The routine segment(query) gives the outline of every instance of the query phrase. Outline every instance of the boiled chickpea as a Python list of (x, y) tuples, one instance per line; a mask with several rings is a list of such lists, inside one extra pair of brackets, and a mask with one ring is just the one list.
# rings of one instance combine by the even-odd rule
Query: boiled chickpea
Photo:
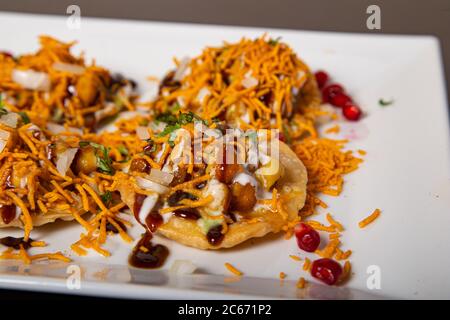
[(247, 212), (253, 209), (257, 201), (255, 189), (252, 185), (248, 183), (244, 185), (236, 182), (231, 185), (231, 201), (230, 205), (232, 210), (235, 210), (241, 212)]
[(85, 174), (88, 174), (97, 170), (97, 160), (96, 151), (93, 147), (89, 146), (86, 147), (82, 148), (77, 152), (77, 154), (74, 163), (75, 167), (74, 169), (76, 173), (80, 173), (81, 172)]

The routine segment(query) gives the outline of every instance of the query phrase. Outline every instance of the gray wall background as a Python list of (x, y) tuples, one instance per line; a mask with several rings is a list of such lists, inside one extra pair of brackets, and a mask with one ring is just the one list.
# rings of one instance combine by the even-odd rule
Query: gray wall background
[[(373, 33), (420, 34), (436, 35), (440, 40), (442, 48), (447, 79), (449, 79), (450, 75), (450, 0), (146, 0), (111, 0), (107, 1), (89, 0), (0, 0), (0, 10), (30, 13), (39, 13), (64, 15), (68, 5), (73, 4), (80, 5), (82, 16), (129, 19), (236, 25), (331, 31)], [(371, 4), (376, 4), (381, 7), (382, 17), (382, 30), (366, 30), (366, 8)], [(450, 93), (450, 86), (447, 80), (447, 92)]]

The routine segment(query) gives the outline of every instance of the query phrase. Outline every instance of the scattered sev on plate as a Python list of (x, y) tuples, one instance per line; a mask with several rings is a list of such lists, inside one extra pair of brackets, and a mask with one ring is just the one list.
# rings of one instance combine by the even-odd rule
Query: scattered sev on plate
[(366, 227), (373, 222), (380, 216), (381, 212), (381, 210), (377, 208), (377, 209), (374, 210), (369, 216), (365, 218), (361, 221), (358, 224), (360, 228), (364, 228)]
[(234, 267), (234, 266), (229, 263), (225, 263), (224, 266), (225, 264), (226, 269), (232, 273), (237, 276), (239, 276), (243, 275), (243, 272), (242, 272)]

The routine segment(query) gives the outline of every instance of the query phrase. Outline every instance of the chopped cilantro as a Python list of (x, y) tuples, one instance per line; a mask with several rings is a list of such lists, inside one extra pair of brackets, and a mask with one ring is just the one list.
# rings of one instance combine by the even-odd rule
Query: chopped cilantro
[(17, 113), (21, 116), (23, 124), (27, 124), (30, 123), (30, 119), (26, 112), (19, 112)]
[(276, 39), (270, 39), (268, 42), (268, 44), (274, 46), (278, 44), (281, 39), (281, 37), (277, 37)]
[(257, 137), (258, 139), (257, 132), (252, 130), (248, 132), (245, 135), (253, 142), (257, 142)]
[(181, 128), (182, 127), (178, 124), (173, 124), (175, 125), (167, 125), (162, 132), (158, 134), (158, 137), (162, 137), (167, 135), (170, 134), (176, 130)]
[(100, 172), (112, 175), (114, 174), (114, 169), (112, 165), (112, 161), (110, 157), (109, 156), (109, 149), (104, 146), (100, 144), (93, 142), (84, 141), (80, 141), (78, 145), (82, 148), (88, 146), (89, 146), (93, 147), (96, 151), (97, 167)]
[(109, 205), (112, 201), (112, 193), (109, 191), (106, 192), (100, 195), (100, 197), (102, 201), (105, 205)]
[(155, 150), (156, 152), (156, 145), (152, 139), (147, 139), (147, 141), (146, 139), (147, 145), (148, 146), (144, 147), (144, 153), (149, 155), (150, 154), (154, 152)]
[(156, 117), (156, 121), (167, 123), (169, 126), (180, 125), (185, 125), (193, 122), (196, 120), (200, 121), (207, 125), (207, 121), (203, 119), (194, 113), (190, 111), (188, 112), (178, 112), (178, 114), (173, 114), (175, 113), (171, 111), (167, 111), (162, 113), (161, 113), (157, 116)]
[(5, 107), (4, 104), (2, 95), (0, 93), (0, 116), (7, 114), (8, 112)]
[(181, 108), (181, 107), (178, 102), (176, 102), (169, 107), (170, 112), (174, 113), (178, 112)]
[(285, 137), (287, 143), (290, 144), (292, 143), (292, 141), (288, 128), (284, 123), (283, 126), (283, 133)]
[(124, 156), (128, 156), (129, 154), (128, 150), (125, 146), (121, 145), (119, 146), (117, 147), (119, 148), (117, 148), (120, 154)]
[(388, 106), (394, 103), (394, 100), (392, 99), (388, 101), (386, 101), (383, 99), (379, 99), (378, 104), (379, 102), (379, 105), (383, 107)]
[(172, 125), (176, 124), (178, 120), (176, 116), (170, 112), (166, 112), (159, 114), (156, 118), (157, 121), (164, 122), (168, 124), (168, 125)]
[(127, 162), (130, 158), (128, 149), (125, 146), (121, 145), (117, 147), (118, 150), (121, 155), (125, 157), (124, 158), (122, 161), (119, 162), (123, 163)]

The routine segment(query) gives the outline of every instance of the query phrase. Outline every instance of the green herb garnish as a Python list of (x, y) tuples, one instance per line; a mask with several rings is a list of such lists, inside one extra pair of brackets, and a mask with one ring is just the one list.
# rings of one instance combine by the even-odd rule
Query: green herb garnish
[(383, 107), (388, 106), (394, 103), (394, 100), (392, 99), (388, 101), (386, 101), (383, 99), (379, 99), (378, 104), (379, 102), (379, 105)]
[(151, 138), (146, 140), (147, 144), (146, 148), (145, 146), (144, 149), (144, 153), (149, 154), (150, 154), (156, 151), (156, 145), (152, 139)]
[(178, 120), (176, 116), (170, 112), (166, 112), (159, 114), (156, 118), (157, 121), (164, 122), (168, 124), (168, 125), (172, 125), (176, 124)]
[(128, 149), (125, 146), (121, 145), (117, 147), (118, 150), (121, 155), (125, 157), (124, 158), (122, 161), (118, 161), (121, 163), (129, 162), (130, 158)]
[[(184, 125), (191, 123), (195, 121), (200, 121), (207, 126), (207, 121), (201, 118), (197, 115), (190, 111), (186, 113), (181, 112), (176, 115), (170, 112), (166, 112), (159, 114), (155, 120), (167, 123), (167, 125), (162, 132), (158, 133), (158, 137), (163, 137), (170, 134), (179, 129)], [(169, 138), (169, 143), (173, 148), (174, 143), (173, 141), (174, 137)]]
[(182, 127), (178, 124), (173, 124), (175, 125), (167, 125), (164, 129), (163, 131), (158, 134), (158, 137), (163, 137), (169, 134), (170, 134), (176, 130), (181, 128)]
[(274, 46), (278, 44), (281, 39), (281, 37), (277, 37), (276, 39), (270, 39), (268, 42), (268, 44)]
[(57, 108), (54, 112), (52, 117), (52, 121), (57, 123), (61, 123), (64, 117), (64, 114), (62, 109)]
[(128, 150), (125, 146), (121, 145), (117, 147), (117, 148), (119, 152), (122, 156), (128, 156), (129, 154)]
[(21, 117), (23, 124), (27, 124), (30, 123), (30, 119), (26, 112), (18, 112), (18, 113)]
[(6, 115), (8, 112), (4, 105), (3, 98), (1, 94), (0, 95), (0, 116)]
[(288, 128), (284, 123), (283, 126), (283, 133), (285, 137), (287, 143), (290, 144), (292, 143), (292, 141)]
[(107, 206), (112, 202), (112, 193), (109, 191), (106, 192), (100, 195), (100, 197), (103, 203)]
[(97, 162), (97, 167), (100, 172), (112, 175), (114, 174), (114, 169), (112, 165), (112, 161), (110, 157), (109, 156), (109, 149), (102, 145), (94, 142), (83, 141), (79, 141), (79, 146), (82, 148), (89, 146), (93, 147), (96, 151), (95, 153)]
[(174, 102), (169, 108), (170, 112), (174, 113), (178, 112), (181, 108), (181, 107), (178, 102)]

